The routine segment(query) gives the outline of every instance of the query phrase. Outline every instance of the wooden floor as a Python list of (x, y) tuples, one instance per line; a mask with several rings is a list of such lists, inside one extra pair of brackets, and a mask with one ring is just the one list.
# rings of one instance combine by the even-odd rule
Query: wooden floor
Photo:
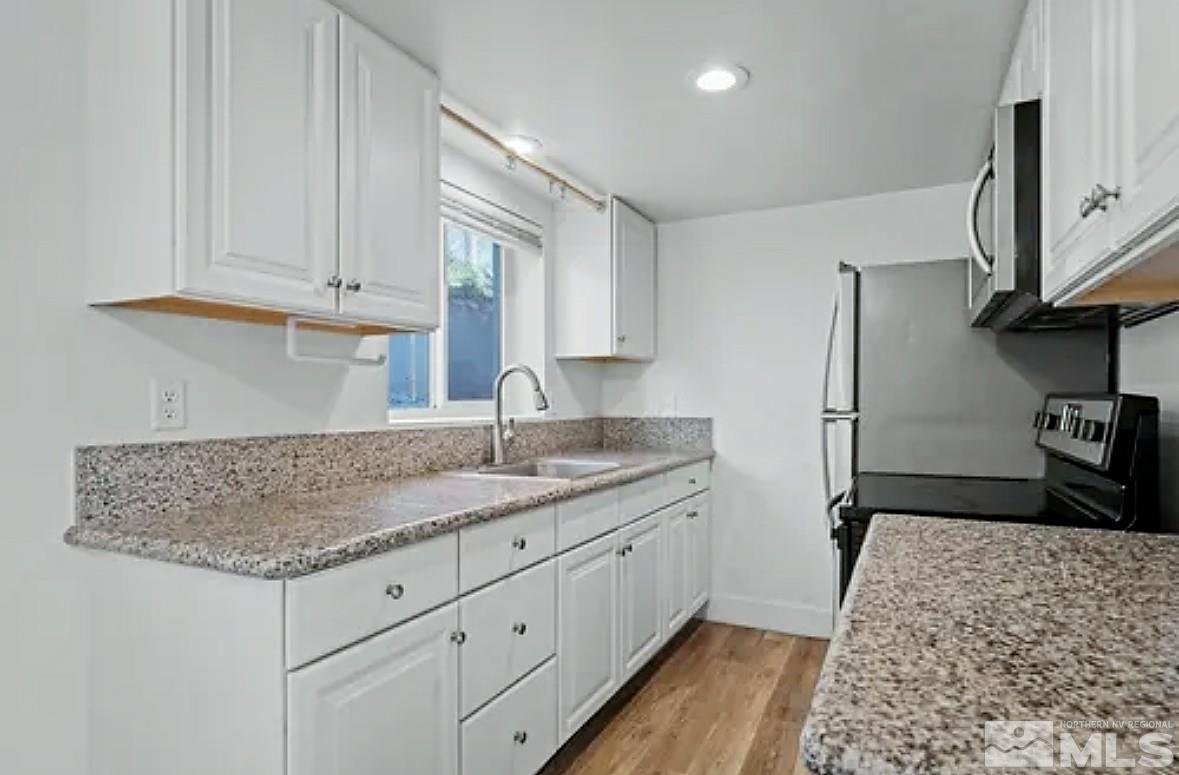
[(806, 769), (799, 764), (798, 739), (825, 652), (827, 642), (705, 622), (671, 653), (636, 693), (571, 762), (558, 764), (556, 771), (566, 775), (686, 775), (730, 773), (734, 775), (805, 775)]

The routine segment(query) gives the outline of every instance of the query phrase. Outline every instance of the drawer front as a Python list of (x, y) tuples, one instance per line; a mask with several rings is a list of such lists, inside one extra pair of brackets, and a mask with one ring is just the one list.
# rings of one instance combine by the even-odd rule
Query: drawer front
[(291, 669), (389, 627), (454, 598), (457, 594), (458, 561), (457, 536), (452, 533), (337, 568), (294, 579), (286, 584), (286, 634), (287, 668)]
[(549, 506), (463, 529), (459, 533), (460, 574), (459, 587), (461, 593), (465, 593), (553, 556), (556, 542), (555, 507)]
[(462, 775), (535, 775), (557, 749), (557, 675), (555, 659), (551, 660), (462, 724)]
[(460, 626), (466, 636), (461, 652), (461, 715), (466, 717), (534, 668), (555, 654), (556, 622), (556, 560), (550, 560), (540, 565), (514, 575), (482, 590), (462, 598), (460, 602)]
[(564, 551), (617, 528), (619, 524), (619, 487), (610, 489), (577, 498), (573, 500), (558, 504), (556, 508), (558, 551)]
[(669, 500), (679, 500), (696, 493), (711, 488), (711, 461), (703, 461), (672, 470), (666, 474), (668, 485)]
[(646, 515), (658, 510), (667, 504), (670, 500), (665, 475), (661, 474), (624, 485), (620, 490), (620, 524), (624, 525)]

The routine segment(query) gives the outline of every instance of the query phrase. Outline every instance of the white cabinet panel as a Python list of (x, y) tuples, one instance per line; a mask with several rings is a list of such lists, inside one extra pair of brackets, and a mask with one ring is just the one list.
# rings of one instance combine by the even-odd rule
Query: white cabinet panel
[(1096, 185), (1114, 186), (1110, 144), (1112, 113), (1108, 59), (1111, 0), (1046, 0), (1045, 13), (1047, 54), (1044, 117), (1044, 203), (1042, 291), (1047, 300), (1057, 300), (1068, 284), (1109, 254), (1111, 248), (1109, 220), (1101, 209), (1082, 217), (1081, 200), (1092, 194)]
[(615, 200), (613, 213), (614, 257), (614, 319), (616, 355), (636, 359), (650, 359), (655, 357), (656, 239), (655, 225), (620, 200)]
[(664, 640), (665, 631), (663, 612), (663, 535), (660, 516), (656, 514), (647, 517), (620, 531), (619, 542), (621, 555), (619, 588), (621, 625), (620, 630), (621, 641), (620, 666), (623, 681), (628, 680), (657, 652)]
[(458, 626), (457, 605), (450, 605), (291, 674), (288, 679), (288, 766), (290, 775), (372, 775), (401, 772), (457, 775), (459, 735), (458, 712), (458, 647), (450, 638)]
[(185, 108), (187, 221), (178, 229), (184, 238), (178, 261), (177, 290), (201, 296), (326, 312), (335, 311), (336, 293), (327, 284), (337, 264), (337, 11), (323, 0), (200, 0), (178, 6), (187, 18)]
[(556, 721), (557, 671), (554, 659), (547, 663), (465, 722), (462, 727), (462, 775), (535, 775), (557, 749), (557, 725)]
[(514, 575), (480, 591), (462, 598), (460, 602), (461, 628), (466, 637), (461, 657), (461, 713), (464, 718), (555, 653), (556, 635), (556, 562), (551, 561)]
[(665, 475), (660, 474), (623, 485), (620, 489), (620, 525), (625, 525), (639, 518), (658, 510), (670, 500)]
[(440, 294), (439, 219), (439, 98), (437, 78), (383, 39), (345, 17), (341, 21), (340, 50), (340, 242), (341, 312), (350, 316), (423, 328), (438, 326)]
[(707, 602), (710, 590), (711, 570), (711, 501), (709, 493), (704, 493), (688, 502), (688, 510), (686, 515), (688, 520), (687, 563), (688, 587), (688, 616), (693, 615)]
[(1118, 163), (1121, 198), (1113, 210), (1115, 238), (1118, 243), (1132, 243), (1145, 237), (1145, 233), (1163, 221), (1174, 220), (1179, 202), (1179, 67), (1179, 50), (1174, 41), (1179, 25), (1179, 4), (1171, 0), (1136, 0), (1117, 4), (1119, 39), (1117, 62)]
[(556, 510), (553, 505), (462, 529), (459, 534), (460, 572), (460, 592), (465, 593), (548, 558), (554, 553), (556, 540), (555, 517)]
[(668, 637), (674, 634), (688, 621), (690, 614), (688, 609), (689, 595), (688, 561), (689, 553), (689, 520), (686, 515), (689, 509), (688, 504), (677, 504), (661, 511), (659, 515), (663, 522), (665, 557), (663, 566), (664, 618)]
[(619, 524), (620, 493), (617, 487), (603, 491), (589, 494), (557, 505), (557, 539), (558, 551), (568, 549), (617, 528)]
[(558, 630), (559, 700), (560, 742), (564, 742), (601, 707), (620, 685), (617, 646), (618, 642), (619, 610), (617, 537), (614, 533), (560, 556), (558, 561), (559, 591)]
[(711, 483), (711, 462), (706, 460), (669, 471), (666, 476), (669, 501), (679, 500), (709, 488)]

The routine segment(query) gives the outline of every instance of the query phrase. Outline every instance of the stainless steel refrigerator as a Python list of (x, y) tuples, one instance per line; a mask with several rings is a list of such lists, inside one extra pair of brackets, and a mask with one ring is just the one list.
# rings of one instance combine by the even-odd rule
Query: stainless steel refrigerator
[(861, 471), (982, 477), (1039, 478), (1043, 473), (1043, 454), (1034, 446), (1031, 420), (1048, 392), (1109, 390), (1109, 335), (1103, 330), (1021, 333), (1001, 333), (970, 327), (965, 259), (861, 268), (841, 265), (828, 336), (821, 411), (823, 492), (828, 526), (834, 528), (838, 505)]

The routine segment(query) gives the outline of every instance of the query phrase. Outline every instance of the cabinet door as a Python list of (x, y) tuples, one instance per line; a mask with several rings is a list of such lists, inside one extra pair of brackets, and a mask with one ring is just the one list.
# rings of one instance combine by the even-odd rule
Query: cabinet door
[(1026, 8), (1001, 93), (999, 102), (1004, 105), (1024, 101), (1038, 99), (1043, 94), (1043, 62), (1044, 56), (1043, 43), (1042, 4), (1041, 0), (1030, 0)]
[(177, 272), (177, 290), (195, 295), (312, 312), (334, 312), (337, 293), (328, 286), (337, 264), (337, 12), (323, 0), (200, 0), (177, 6), (184, 9), (186, 98), (180, 110), (185, 144), (180, 155), (186, 162), (184, 209)]
[(689, 619), (688, 602), (688, 559), (689, 521), (687, 517), (688, 508), (686, 504), (680, 504), (664, 510), (660, 514), (663, 521), (665, 552), (663, 583), (665, 595), (665, 619), (668, 637), (678, 631)]
[(1109, 100), (1108, 49), (1110, 0), (1048, 0), (1045, 9), (1047, 52), (1044, 121), (1044, 154), (1045, 206), (1042, 293), (1050, 301), (1057, 299), (1070, 283), (1107, 255), (1110, 249), (1109, 219), (1100, 209), (1083, 218), (1080, 209), (1082, 199), (1090, 194), (1098, 183), (1111, 186), (1110, 131), (1111, 113)]
[(422, 328), (434, 328), (438, 325), (440, 300), (438, 115), (439, 100), (437, 78), (379, 36), (346, 17), (341, 20), (340, 171), (340, 240), (341, 312), (346, 315)]
[(619, 615), (617, 535), (613, 533), (562, 555), (559, 560), (558, 660), (559, 672), (560, 738), (562, 743), (599, 709), (620, 685), (617, 651)]
[(690, 501), (687, 514), (688, 522), (687, 532), (688, 536), (688, 616), (694, 615), (707, 602), (709, 595), (711, 567), (711, 506), (708, 493)]
[(640, 520), (619, 533), (621, 556), (620, 564), (620, 607), (621, 623), (620, 632), (622, 681), (629, 679), (656, 653), (664, 641), (665, 631), (663, 613), (663, 534), (660, 516), (656, 514)]
[(1147, 237), (1149, 231), (1179, 215), (1179, 52), (1174, 39), (1179, 26), (1179, 4), (1171, 0), (1136, 0), (1117, 4), (1119, 36), (1117, 62), (1117, 95), (1119, 183), (1122, 187), (1121, 198), (1114, 211), (1115, 242), (1133, 245)]
[(613, 201), (614, 318), (615, 354), (625, 358), (648, 359), (655, 357), (656, 257), (656, 230), (654, 224), (620, 200)]
[(290, 775), (369, 775), (401, 773), (456, 775), (458, 755), (458, 648), (450, 638), (458, 627), (457, 605), (452, 604), (288, 675), (288, 750)]
[(535, 775), (557, 749), (557, 719), (556, 714), (557, 672), (554, 660), (550, 660), (498, 697), (462, 724), (462, 775)]

